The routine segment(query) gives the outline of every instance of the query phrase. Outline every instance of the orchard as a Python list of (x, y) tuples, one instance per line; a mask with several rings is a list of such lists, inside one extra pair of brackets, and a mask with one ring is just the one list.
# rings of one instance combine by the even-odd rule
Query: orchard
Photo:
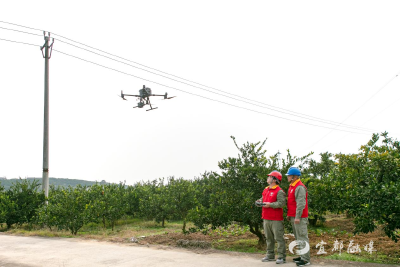
[[(182, 220), (182, 233), (201, 232), (237, 224), (247, 228), (258, 240), (259, 245), (265, 244), (265, 238), (262, 232), (261, 210), (254, 206), (254, 201), (260, 197), (263, 190), (267, 185), (267, 174), (275, 169), (285, 174), (290, 166), (297, 165), (302, 171), (301, 179), (308, 189), (309, 207), (309, 220), (312, 225), (324, 223), (326, 214), (344, 214), (355, 223), (354, 233), (368, 233), (380, 227), (388, 237), (397, 242), (400, 236), (400, 144), (385, 133), (373, 135), (370, 141), (353, 154), (332, 154), (328, 152), (321, 153), (319, 162), (309, 158), (312, 153), (298, 157), (292, 155), (288, 149), (286, 158), (279, 160), (277, 153), (269, 157), (265, 148), (265, 141), (238, 145), (234, 137), (231, 137), (238, 152), (237, 157), (229, 157), (218, 162), (219, 172), (206, 172), (193, 180), (171, 177), (128, 185), (124, 183), (88, 186), (51, 187), (48, 199), (44, 197), (39, 183), (22, 179), (7, 190), (0, 186), (0, 223), (5, 225), (7, 229), (23, 225), (70, 231), (75, 236), (84, 225), (97, 224), (114, 229), (116, 222), (123, 217), (140, 218), (157, 221), (163, 226), (167, 220)], [(280, 186), (286, 191), (289, 186), (285, 178)], [(186, 229), (187, 222), (191, 222), (196, 226)], [(286, 223), (286, 231), (290, 234), (290, 226)]]

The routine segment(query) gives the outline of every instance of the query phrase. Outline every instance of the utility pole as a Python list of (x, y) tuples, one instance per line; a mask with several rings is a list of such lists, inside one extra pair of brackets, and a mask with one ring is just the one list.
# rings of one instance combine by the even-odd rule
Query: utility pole
[(280, 157), (281, 154), (279, 150), (278, 149), (278, 154), (277, 152), (278, 158), (278, 166), (280, 170), (281, 168), (281, 155)]
[[(42, 190), (44, 191), (46, 199), (48, 197), (49, 189), (49, 59), (51, 58), (51, 54), (54, 41), (54, 37), (51, 45), (49, 45), (50, 37), (50, 32), (46, 37), (46, 33), (47, 32), (43, 31), (45, 43), (41, 48), (42, 54), (45, 59), (45, 68), (44, 91), (44, 121), (43, 144), (43, 161), (42, 184)], [(48, 51), (50, 47), (50, 52)], [(45, 50), (43, 53), (43, 48)]]

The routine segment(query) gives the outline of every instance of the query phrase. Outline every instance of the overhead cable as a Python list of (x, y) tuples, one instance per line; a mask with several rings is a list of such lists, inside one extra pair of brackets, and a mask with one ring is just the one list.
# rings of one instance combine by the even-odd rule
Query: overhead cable
[[(251, 105), (263, 108), (269, 109), (292, 116), (298, 117), (306, 119), (336, 126), (338, 125), (338, 123), (326, 122), (318, 120), (312, 119), (302, 116), (281, 111), (282, 110), (277, 110), (256, 104), (240, 99), (235, 98), (228, 95), (225, 95), (215, 92), (196, 86), (171, 78), (167, 76), (161, 75), (133, 65), (126, 63), (122, 61), (118, 60), (112, 58), (89, 50), (72, 44), (66, 42), (59, 39), (55, 39), (58, 41), (72, 46), (83, 50), (100, 56), (132, 67), (140, 70), (148, 72), (152, 74), (157, 75), (170, 80), (184, 84), (190, 86), (215, 94), (235, 100), (241, 102)], [(342, 125), (343, 128), (348, 128), (356, 130), (371, 132), (371, 130), (365, 128), (361, 128), (356, 126), (346, 125)]]
[[(349, 125), (328, 120), (319, 118), (304, 114), (277, 107), (253, 100), (237, 95), (214, 88), (173, 75), (150, 67), (118, 56), (96, 48), (73, 40), (52, 32), (53, 36), (58, 36), (65, 39), (90, 48), (101, 52), (136, 64), (176, 78), (196, 84), (218, 91), (222, 92), (229, 95), (221, 94), (213, 91), (190, 84), (156, 73), (147, 70), (100, 54), (78, 46), (72, 44), (61, 40), (57, 38), (57, 40), (63, 43), (106, 58), (115, 61), (150, 73), (168, 79), (202, 90), (225, 97), (241, 102), (259, 107), (268, 109), (291, 116), (297, 117), (308, 120), (340, 127), (352, 129), (361, 131), (372, 132), (373, 130), (356, 126)], [(0, 21), (1, 22), (22, 27), (37, 30), (37, 29), (16, 24)], [(256, 104), (248, 102), (249, 101), (253, 102), (262, 104), (263, 106)], [(241, 99), (229, 96), (230, 95), (240, 97)], [(23, 33), (32, 34), (28, 32), (18, 31)], [(40, 36), (42, 35), (34, 34), (32, 35), (36, 35)], [(247, 101), (243, 100), (244, 99), (249, 100)]]
[[(369, 101), (374, 97), (383, 89), (389, 85), (394, 79), (398, 77), (400, 72), (399, 72), (389, 80), (382, 86), (370, 97), (364, 102), (356, 109), (342, 121), (342, 123), (349, 119), (352, 115), (353, 115), (362, 107)], [(335, 130), (333, 129), (327, 133), (308, 148), (309, 149), (311, 149), (313, 147), (328, 136), (330, 134)], [(339, 124), (338, 128), (340, 126)]]
[(364, 134), (366, 133), (361, 133), (328, 127), (295, 120), (275, 115), (243, 107), (228, 103), (218, 100), (207, 97), (193, 93), (174, 87), (163, 84), (147, 79), (128, 73), (91, 61), (82, 58), (63, 52), (59, 50), (53, 49), (54, 52), (60, 53), (64, 55), (78, 59), (82, 61), (108, 69), (119, 73), (140, 79), (146, 81), (162, 86), (168, 88), (176, 90), (181, 92), (199, 97), (216, 102), (230, 106), (250, 111), (257, 113), (274, 117), (294, 122), (296, 122), (312, 126), (324, 128), (329, 129), (334, 129), (338, 131), (340, 131), (357, 134)]

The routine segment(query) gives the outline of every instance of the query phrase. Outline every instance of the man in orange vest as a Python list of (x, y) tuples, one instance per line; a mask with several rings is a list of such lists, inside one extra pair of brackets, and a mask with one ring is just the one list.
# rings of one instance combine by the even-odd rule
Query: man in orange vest
[(275, 246), (275, 240), (278, 244), (277, 249), (278, 255), (277, 264), (281, 264), (286, 262), (286, 248), (284, 238), (283, 211), (283, 207), (286, 203), (286, 196), (284, 191), (279, 186), (282, 180), (282, 174), (277, 171), (272, 171), (268, 176), (267, 183), (270, 185), (264, 189), (261, 199), (257, 200), (258, 203), (262, 205), (262, 213), (264, 232), (266, 237), (267, 249), (267, 255), (261, 260), (264, 262), (271, 261), (275, 261), (275, 254), (274, 250)]
[(288, 208), (287, 215), (288, 220), (290, 220), (297, 243), (298, 241), (299, 248), (302, 253), (299, 257), (292, 260), (296, 262), (297, 266), (305, 266), (310, 265), (310, 258), (309, 243), (307, 226), (308, 224), (308, 194), (307, 189), (304, 184), (300, 181), (301, 171), (296, 167), (291, 167), (286, 175), (290, 184), (288, 191), (288, 197), (287, 204)]

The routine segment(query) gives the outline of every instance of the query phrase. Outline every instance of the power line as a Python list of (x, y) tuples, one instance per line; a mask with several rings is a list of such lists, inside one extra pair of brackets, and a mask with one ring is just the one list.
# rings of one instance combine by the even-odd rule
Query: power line
[(28, 45), (40, 47), (40, 45), (33, 44), (24, 42), (22, 42), (11, 40), (0, 38), (0, 40), (5, 41), (16, 43)]
[[(335, 130), (349, 133), (358, 134), (366, 134), (362, 133), (355, 132), (334, 128), (324, 126), (291, 119), (259, 111), (243, 107), (228, 103), (218, 100), (210, 98), (204, 96), (189, 92), (173, 87), (163, 84), (147, 79), (128, 73), (109, 67), (88, 60), (63, 52), (59, 50), (53, 49), (53, 51), (78, 59), (82, 61), (108, 69), (126, 75), (162, 86), (176, 90), (181, 92), (199, 97), (216, 102), (230, 106), (234, 107), (269, 116), (274, 117), (285, 120), (299, 123), (317, 127)], [(41, 47), (39, 45), (9, 40), (0, 38), (0, 40), (28, 45)]]
[[(266, 104), (258, 101), (253, 100), (237, 95), (221, 90), (211, 87), (174, 75), (152, 68), (134, 61), (129, 60), (96, 48), (73, 40), (57, 34), (53, 33), (53, 36), (58, 36), (65, 39), (79, 44), (101, 52), (136, 64), (176, 78), (196, 84), (218, 91), (222, 92), (226, 94), (231, 95), (245, 99), (253, 102), (262, 104), (262, 106), (255, 104), (239, 99), (214, 92), (206, 89), (173, 79), (169, 77), (152, 72), (126, 63), (97, 53), (89, 50), (66, 42), (59, 39), (56, 39), (61, 42), (83, 50), (109, 59), (130, 66), (150, 73), (156, 75), (178, 82), (182, 83), (189, 86), (222, 96), (230, 98), (234, 100), (257, 106), (259, 107), (268, 109), (285, 114), (313, 121), (325, 123), (325, 124), (336, 125), (340, 124), (336, 122), (327, 120), (296, 112)], [(358, 130), (371, 132), (370, 129), (354, 126), (343, 124), (342, 123), (340, 127), (348, 128)], [(9, 23), (7, 24), (15, 25), (31, 29), (40, 30), (38, 29), (32, 28), (19, 25), (17, 24)], [(28, 32), (18, 31), (21, 32), (26, 33)], [(37, 34), (32, 34), (35, 35), (42, 36)]]
[[(117, 62), (148, 72), (152, 74), (157, 75), (170, 80), (184, 84), (190, 86), (215, 94), (235, 100), (241, 102), (255, 106), (263, 108), (272, 109), (270, 108), (239, 99), (232, 97), (228, 95), (228, 96), (208, 90), (203, 88), (186, 83), (166, 76), (155, 73), (139, 67), (126, 63), (122, 61), (111, 58), (89, 50), (84, 48), (79, 47), (75, 45), (68, 43), (59, 39), (55, 39), (58, 41), (72, 46), (83, 50)], [(321, 122), (321, 121), (308, 118), (299, 115), (287, 113), (288, 112), (283, 112), (279, 110), (271, 109), (273, 110), (279, 112), (293, 116), (294, 116), (306, 119), (313, 121), (316, 121)], [(363, 131), (371, 132), (371, 130), (367, 129), (363, 129), (359, 127), (348, 125), (344, 125), (341, 127), (346, 128), (348, 128)], [(321, 123), (330, 124), (336, 126), (338, 125), (338, 123), (324, 122)]]
[[(389, 105), (385, 106), (386, 107), (382, 110), (376, 113), (371, 117), (368, 119), (363, 123), (360, 125), (365, 125), (365, 124), (373, 119), (383, 112), (388, 109), (400, 100), (400, 98), (397, 99)], [(327, 149), (331, 147), (331, 146), (335, 144), (339, 141), (343, 139), (349, 135), (350, 134), (345, 134), (347, 135), (343, 136), (332, 143), (325, 148)]]
[[(66, 42), (59, 39), (56, 40), (64, 43), (86, 51), (115, 61), (159, 76), (178, 82), (212, 93), (229, 98), (252, 105), (282, 113), (292, 116), (298, 117), (309, 120), (323, 123), (333, 125), (337, 125), (341, 124), (341, 127), (370, 132), (373, 130), (359, 127), (336, 122), (308, 115), (302, 113), (296, 112), (266, 104), (262, 102), (254, 100), (238, 95), (234, 94), (221, 90), (205, 85), (189, 80), (183, 78), (172, 74), (161, 71), (133, 61), (127, 59), (84, 44), (70, 39), (57, 34), (53, 33), (54, 36), (58, 36), (68, 40), (90, 48), (101, 52), (136, 64), (159, 72), (186, 81), (227, 94), (242, 98), (242, 99), (237, 99), (233, 97), (228, 96), (208, 90), (203, 88), (180, 81), (137, 67), (111, 58), (94, 52), (86, 49)], [(242, 100), (243, 99), (253, 102), (262, 104), (262, 106)]]
[(296, 122), (312, 126), (319, 127), (341, 131), (350, 133), (359, 134), (364, 134), (362, 133), (352, 132), (350, 131), (323, 126), (309, 123), (295, 120), (263, 112), (258, 111), (244, 107), (239, 106), (221, 101), (193, 93), (185, 91), (181, 89), (163, 84), (147, 79), (128, 73), (109, 67), (98, 63), (81, 58), (61, 51), (59, 50), (53, 49), (54, 52), (57, 52), (80, 60), (89, 63), (120, 73), (126, 75), (150, 82), (164, 87), (176, 90), (182, 92), (209, 100), (230, 106), (250, 111), (257, 113), (266, 115), (294, 122)]
[[(383, 89), (387, 86), (396, 78), (397, 78), (400, 72), (398, 72), (398, 73), (382, 86), (369, 98), (363, 103), (355, 110), (342, 121), (342, 123), (346, 121), (348, 119), (353, 115), (368, 102), (374, 97)], [(330, 134), (334, 131), (332, 130), (331, 130), (307, 149), (308, 150), (315, 146), (317, 144), (324, 139)]]
[(1, 29), (12, 31), (23, 33), (33, 35), (39, 36), (43, 36), (43, 35), (31, 33), (24, 31), (23, 31), (12, 29), (1, 27), (0, 28)]
[[(106, 58), (153, 74), (168, 79), (202, 90), (225, 97), (241, 102), (251, 105), (272, 110), (281, 113), (297, 117), (308, 120), (331, 125), (339, 127), (347, 128), (361, 131), (372, 132), (372, 129), (363, 128), (356, 126), (348, 125), (328, 120), (315, 117), (281, 108), (276, 107), (257, 101), (253, 100), (237, 95), (227, 92), (211, 87), (179, 77), (147, 66), (118, 56), (82, 43), (73, 40), (57, 34), (53, 33), (53, 36), (58, 36), (65, 39), (79, 44), (101, 52), (136, 64), (176, 78), (196, 84), (218, 91), (222, 92), (228, 95), (221, 94), (190, 84), (156, 73), (138, 67), (106, 56), (100, 54), (78, 46), (68, 43), (57, 38), (57, 40), (61, 42), (83, 50)], [(1, 22), (22, 27), (36, 30), (40, 30), (8, 22), (0, 21)], [(263, 106), (248, 102), (249, 101), (262, 104)], [(231, 95), (242, 98), (238, 99), (230, 96)], [(22, 32), (24, 31), (17, 31), (24, 33), (31, 34), (33, 33)], [(34, 34), (32, 35), (36, 35), (40, 36), (42, 35)], [(249, 100), (247, 101), (241, 99), (243, 99)]]
[(25, 26), (13, 23), (2, 21), (0, 21), (2, 23), (8, 24), (21, 27), (30, 29), (35, 30), (42, 31), (43, 33), (43, 30), (38, 29)]

